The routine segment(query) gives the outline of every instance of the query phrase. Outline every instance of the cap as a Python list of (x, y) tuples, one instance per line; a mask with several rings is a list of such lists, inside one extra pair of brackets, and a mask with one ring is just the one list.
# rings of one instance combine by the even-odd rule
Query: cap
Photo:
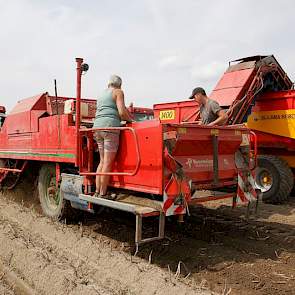
[(201, 87), (197, 87), (195, 88), (194, 88), (190, 97), (189, 98), (189, 99), (193, 99), (196, 94), (201, 93), (202, 95), (206, 95), (206, 94), (205, 90)]

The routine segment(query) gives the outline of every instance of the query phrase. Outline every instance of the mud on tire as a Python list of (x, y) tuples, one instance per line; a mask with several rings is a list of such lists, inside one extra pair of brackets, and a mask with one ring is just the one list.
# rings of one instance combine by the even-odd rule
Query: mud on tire
[(39, 198), (43, 213), (47, 216), (53, 219), (57, 220), (63, 218), (67, 210), (68, 205), (61, 195), (58, 188), (56, 188), (56, 179), (55, 164), (43, 164), (40, 169), (39, 173), (38, 184), (38, 188)]
[(271, 179), (271, 184), (263, 190), (262, 191), (262, 198), (265, 203), (269, 203), (276, 204), (281, 203), (287, 200), (293, 187), (294, 183), (294, 179), (293, 174), (287, 163), (282, 159), (275, 156), (266, 155), (262, 155), (258, 157), (258, 166), (256, 169), (256, 183), (259, 188), (263, 187), (262, 181), (263, 173), (268, 174)]

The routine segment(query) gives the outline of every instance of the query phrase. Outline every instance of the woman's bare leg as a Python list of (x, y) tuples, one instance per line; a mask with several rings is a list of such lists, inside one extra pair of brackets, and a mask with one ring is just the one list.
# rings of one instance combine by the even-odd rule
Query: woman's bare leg
[[(112, 171), (112, 167), (116, 156), (116, 152), (111, 152), (105, 151), (104, 154), (104, 158), (101, 172), (110, 172)], [(100, 184), (99, 182), (100, 188), (100, 195), (105, 195), (107, 191), (107, 187), (109, 182), (110, 176), (108, 175), (101, 175), (100, 180)]]
[[(104, 162), (104, 151), (103, 147), (101, 148), (99, 148), (100, 160), (99, 164), (96, 171), (97, 173), (102, 172), (102, 170)], [(96, 178), (96, 192), (100, 193), (101, 181), (101, 175), (97, 175)]]

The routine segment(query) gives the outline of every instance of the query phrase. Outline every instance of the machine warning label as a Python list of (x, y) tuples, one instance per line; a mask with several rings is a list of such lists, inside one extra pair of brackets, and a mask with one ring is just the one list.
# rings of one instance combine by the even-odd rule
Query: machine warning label
[(171, 120), (175, 119), (175, 110), (163, 110), (165, 111), (160, 111), (160, 117), (159, 115), (160, 120)]

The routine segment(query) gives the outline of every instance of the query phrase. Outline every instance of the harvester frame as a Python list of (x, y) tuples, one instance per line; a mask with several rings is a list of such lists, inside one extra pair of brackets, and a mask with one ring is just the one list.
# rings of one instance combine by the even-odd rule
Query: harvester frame
[[(177, 216), (181, 222), (184, 215), (188, 213), (188, 206), (192, 204), (201, 204), (208, 201), (229, 198), (233, 199), (233, 206), (240, 202), (244, 203), (257, 202), (258, 193), (255, 189), (253, 173), (255, 167), (256, 147), (255, 135), (246, 126), (213, 127), (201, 126), (194, 124), (164, 123), (157, 119), (131, 123), (123, 127), (109, 128), (91, 128), (95, 110), (95, 100), (81, 98), (81, 74), (88, 69), (82, 58), (77, 58), (77, 77), (76, 98), (52, 96), (45, 93), (20, 101), (7, 116), (0, 130), (0, 185), (4, 185), (9, 176), (16, 176), (14, 183), (10, 183), (9, 189), (15, 186), (19, 177), (29, 165), (39, 169), (38, 187), (40, 201), (44, 214), (53, 218), (60, 218), (69, 207), (95, 213), (100, 206), (126, 211), (136, 215), (136, 226), (135, 239), (136, 245), (164, 238), (165, 216)], [(120, 147), (112, 173), (98, 173), (94, 171), (99, 161), (92, 132), (110, 129), (121, 129)], [(122, 190), (116, 200), (93, 197), (95, 180), (97, 174), (112, 175), (111, 187)], [(142, 236), (142, 219), (151, 216), (159, 216), (159, 231), (157, 236), (147, 238)], [(142, 109), (149, 116), (151, 111)]]

